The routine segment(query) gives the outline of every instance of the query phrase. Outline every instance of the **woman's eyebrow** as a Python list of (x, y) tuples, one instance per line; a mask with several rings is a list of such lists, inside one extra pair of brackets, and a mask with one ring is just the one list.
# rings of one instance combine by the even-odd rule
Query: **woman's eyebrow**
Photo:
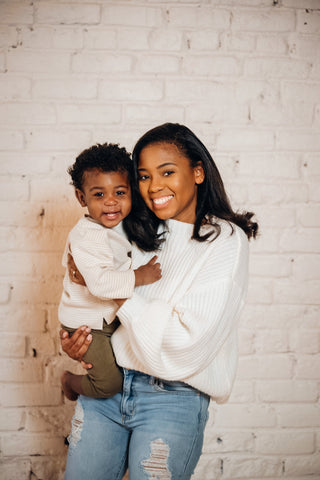
[[(166, 166), (173, 165), (173, 166), (177, 165), (173, 162), (168, 162), (161, 164), (156, 167), (158, 169), (160, 169)], [(140, 167), (139, 169), (138, 167), (138, 171), (147, 170), (147, 168)]]

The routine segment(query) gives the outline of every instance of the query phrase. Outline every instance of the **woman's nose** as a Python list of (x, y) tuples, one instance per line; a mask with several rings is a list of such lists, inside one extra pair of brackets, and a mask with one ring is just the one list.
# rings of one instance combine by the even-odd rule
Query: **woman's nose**
[(161, 180), (159, 178), (155, 178), (151, 180), (149, 184), (149, 191), (152, 192), (156, 192), (162, 190), (163, 187), (162, 184)]

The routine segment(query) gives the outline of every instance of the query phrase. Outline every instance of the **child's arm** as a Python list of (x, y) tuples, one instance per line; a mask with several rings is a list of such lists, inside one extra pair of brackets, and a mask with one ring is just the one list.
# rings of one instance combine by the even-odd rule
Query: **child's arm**
[(151, 284), (155, 282), (160, 279), (162, 275), (160, 263), (156, 263), (157, 257), (158, 256), (154, 256), (147, 264), (141, 266), (134, 271), (135, 277), (135, 286), (139, 286)]

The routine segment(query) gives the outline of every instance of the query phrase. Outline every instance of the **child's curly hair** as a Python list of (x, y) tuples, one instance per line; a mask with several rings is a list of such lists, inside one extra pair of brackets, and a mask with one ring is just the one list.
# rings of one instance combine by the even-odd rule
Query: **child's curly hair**
[(132, 172), (132, 164), (131, 157), (124, 147), (119, 147), (119, 144), (105, 143), (103, 144), (96, 144), (81, 152), (76, 159), (75, 163), (67, 169), (72, 179), (72, 185), (77, 189), (82, 190), (84, 172), (92, 170), (97, 170), (103, 172), (116, 172), (127, 173), (131, 184)]

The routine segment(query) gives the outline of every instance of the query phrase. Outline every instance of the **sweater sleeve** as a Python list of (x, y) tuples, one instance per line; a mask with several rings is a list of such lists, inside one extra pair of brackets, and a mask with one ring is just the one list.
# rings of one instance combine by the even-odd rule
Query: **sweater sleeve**
[[(240, 237), (240, 242), (232, 240), (233, 247), (236, 251), (231, 252), (233, 264), (227, 275), (223, 267), (223, 263), (226, 259), (226, 254), (220, 255), (212, 255), (190, 282), (189, 286), (177, 300), (172, 303), (157, 299), (146, 301), (143, 297), (136, 293), (118, 310), (117, 314), (123, 326), (127, 329), (132, 351), (135, 356), (148, 373), (169, 380), (185, 379), (200, 372), (210, 364), (222, 350), (225, 343), (236, 325), (238, 315), (243, 305), (247, 286), (247, 267), (248, 253), (247, 240)], [(221, 274), (216, 273), (221, 270)]]
[(134, 271), (130, 268), (125, 270), (116, 270), (114, 264), (114, 258), (112, 250), (106, 236), (102, 232), (88, 229), (88, 231), (75, 241), (72, 241), (72, 236), (70, 250), (76, 265), (85, 280), (87, 287), (91, 294), (103, 300), (107, 300), (121, 298), (128, 298), (132, 296), (134, 287), (135, 279)]

